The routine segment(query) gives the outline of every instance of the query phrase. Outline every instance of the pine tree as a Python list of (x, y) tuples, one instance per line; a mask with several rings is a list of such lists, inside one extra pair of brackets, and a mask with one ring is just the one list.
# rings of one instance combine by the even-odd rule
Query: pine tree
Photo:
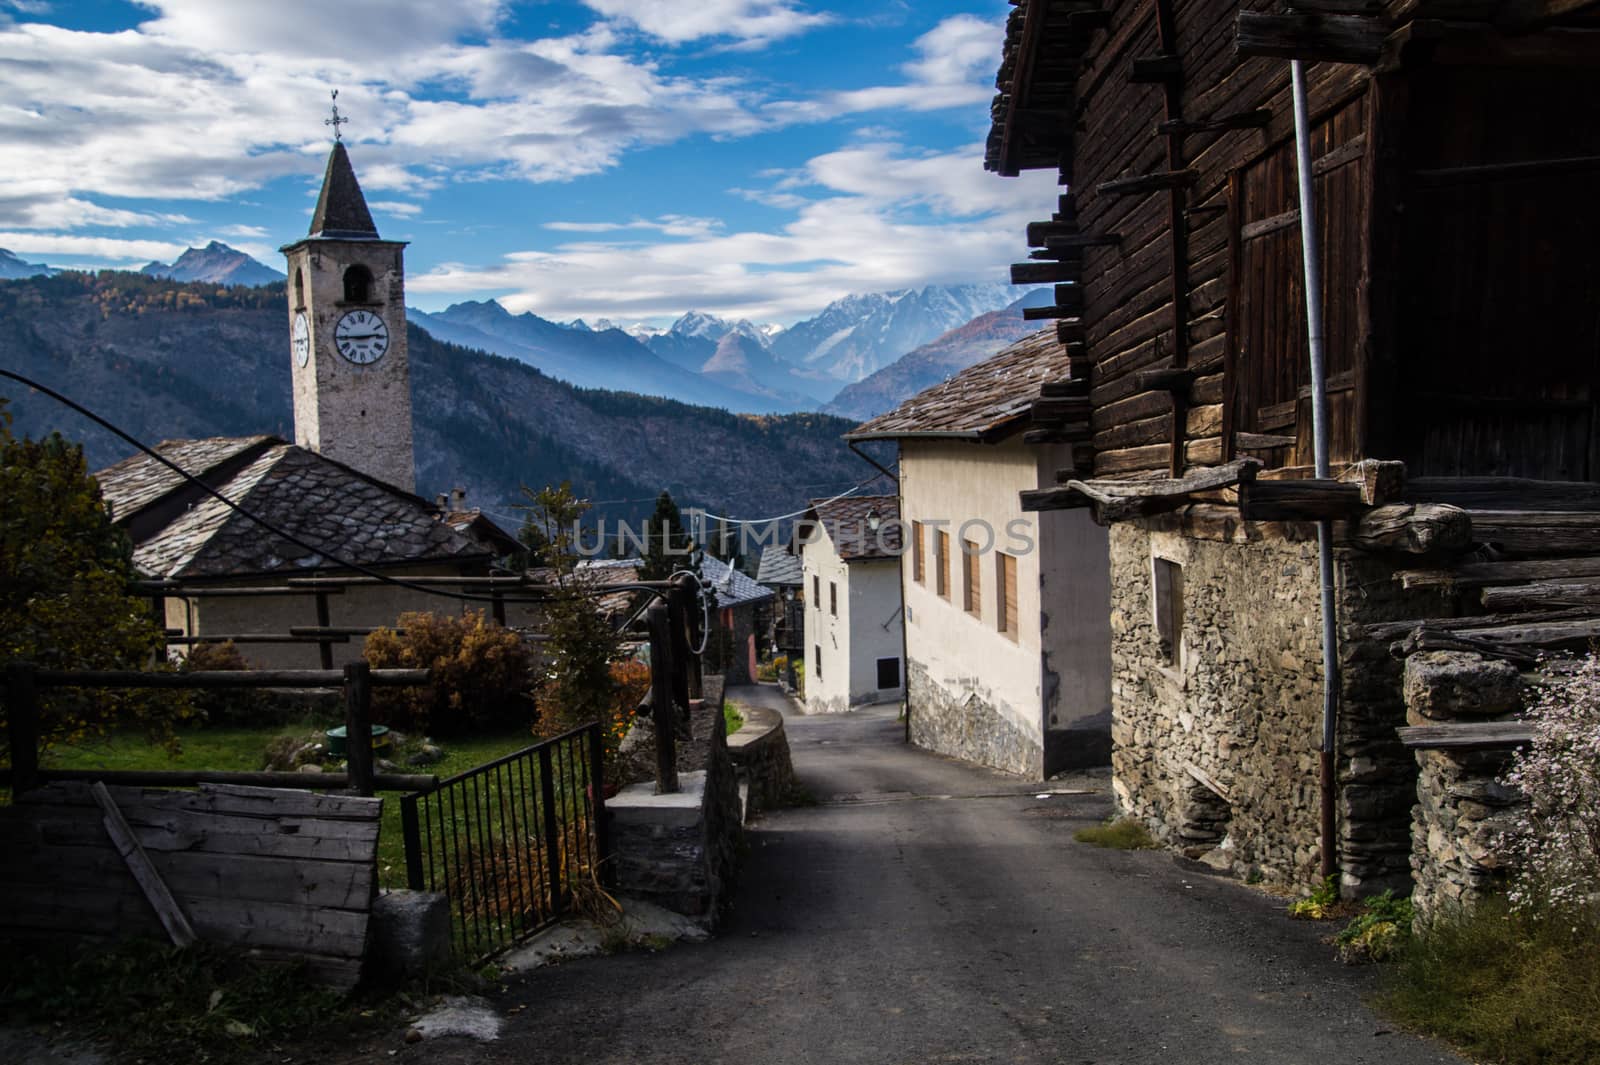
[(657, 499), (655, 508), (647, 527), (648, 536), (640, 577), (645, 580), (666, 580), (675, 571), (689, 567), (691, 540), (684, 528), (680, 510), (668, 491), (663, 490)]

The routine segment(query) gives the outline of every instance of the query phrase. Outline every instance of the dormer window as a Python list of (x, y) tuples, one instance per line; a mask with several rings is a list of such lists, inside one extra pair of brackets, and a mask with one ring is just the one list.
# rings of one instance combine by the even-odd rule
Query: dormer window
[(351, 266), (345, 271), (343, 279), (344, 291), (344, 301), (351, 303), (364, 303), (373, 301), (371, 293), (373, 282), (372, 272), (364, 265), (358, 264)]

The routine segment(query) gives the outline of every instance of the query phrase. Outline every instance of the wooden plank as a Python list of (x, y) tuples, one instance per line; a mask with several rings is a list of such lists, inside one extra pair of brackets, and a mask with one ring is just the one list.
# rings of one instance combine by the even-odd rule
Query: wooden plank
[(1507, 552), (1532, 556), (1569, 555), (1593, 550), (1600, 545), (1600, 513), (1485, 510), (1468, 508), (1475, 542), (1495, 544)]
[(1198, 375), (1194, 369), (1187, 367), (1167, 367), (1134, 372), (1134, 386), (1140, 392), (1155, 391), (1163, 391), (1184, 395), (1188, 393)]
[(1080, 261), (1043, 261), (1012, 264), (1010, 268), (1010, 280), (1013, 285), (1038, 284), (1067, 281), (1075, 282), (1082, 276), (1082, 266)]
[(1422, 630), (1430, 634), (1464, 635), (1482, 639), (1486, 634), (1510, 628), (1545, 628), (1552, 625), (1576, 622), (1585, 623), (1597, 620), (1585, 610), (1578, 607), (1537, 613), (1511, 612), (1498, 614), (1440, 618), (1424, 618), (1372, 623), (1363, 627), (1364, 636), (1374, 640), (1390, 640)]
[(1600, 577), (1595, 578), (1537, 582), (1529, 584), (1503, 587), (1485, 587), (1480, 594), (1481, 605), (1490, 610), (1513, 610), (1570, 607), (1594, 608), (1600, 605)]
[[(262, 670), (171, 672), (76, 670), (71, 671), (39, 670), (35, 676), (40, 687), (155, 688), (195, 689), (284, 687), (289, 688), (317, 688), (340, 687), (343, 682), (343, 672), (336, 670)], [(406, 686), (428, 684), (432, 671), (425, 669), (381, 669), (371, 671), (372, 684), (382, 686)], [(208, 640), (220, 637), (204, 636), (196, 639)]]
[[(115, 786), (151, 788), (191, 788), (203, 784), (237, 784), (279, 789), (314, 789), (322, 791), (340, 791), (352, 786), (349, 775), (343, 772), (307, 773), (278, 771), (138, 770), (53, 770), (40, 770), (36, 779), (48, 783), (92, 783), (98, 779)], [(439, 779), (436, 775), (376, 773), (372, 777), (376, 791), (417, 791), (436, 787)], [(0, 785), (13, 785), (12, 770), (0, 767)]]
[[(212, 815), (135, 815), (129, 818), (136, 838), (147, 852), (191, 851), (228, 854), (307, 858), (334, 861), (363, 861), (371, 857), (378, 835), (378, 826), (328, 821), (317, 825), (289, 817), (270, 828), (253, 827), (253, 822)], [(90, 845), (103, 835), (97, 821), (60, 815), (39, 818), (34, 826), (41, 842), (68, 845)]]
[[(342, 795), (325, 795), (309, 791), (222, 783), (202, 785), (196, 792), (162, 790), (140, 787), (110, 787), (111, 794), (128, 816), (130, 804), (137, 803), (138, 812), (168, 813), (188, 811), (240, 817), (271, 818), (290, 816), (304, 819), (345, 820), (374, 823), (381, 817), (381, 799)], [(39, 794), (19, 799), (19, 804), (35, 804), (51, 806), (96, 806), (89, 784), (62, 782), (41, 790)]]
[(1526, 722), (1459, 722), (1445, 724), (1400, 727), (1396, 731), (1402, 743), (1411, 750), (1483, 750), (1511, 748), (1528, 744), (1532, 741), (1532, 725)]
[(1135, 56), (1129, 63), (1128, 82), (1136, 84), (1157, 84), (1181, 81), (1183, 74), (1181, 57), (1176, 55)]
[(1600, 483), (1552, 481), (1502, 477), (1419, 477), (1406, 480), (1403, 499), (1412, 502), (1441, 502), (1469, 508), (1485, 510), (1600, 511)]
[(1130, 196), (1165, 190), (1189, 187), (1199, 180), (1199, 172), (1191, 167), (1176, 171), (1163, 171), (1107, 181), (1095, 185), (1095, 191), (1098, 195), (1111, 196)]
[(180, 948), (186, 948), (196, 941), (195, 930), (134, 834), (103, 783), (95, 783), (92, 792), (104, 815), (103, 824), (118, 853), (157, 915), (172, 942)]
[(1266, 126), (1272, 120), (1272, 111), (1264, 109), (1256, 109), (1199, 120), (1176, 119), (1159, 122), (1154, 130), (1159, 135), (1182, 135), (1235, 130), (1257, 129)]
[(1466, 588), (1531, 580), (1600, 577), (1600, 556), (1470, 563), (1463, 563), (1451, 568), (1445, 568), (1398, 571), (1394, 576), (1407, 588)]
[(1352, 63), (1371, 65), (1378, 61), (1388, 28), (1383, 21), (1348, 15), (1294, 14), (1280, 15), (1240, 10), (1236, 20), (1236, 54), (1240, 57), (1262, 56), (1325, 62)]

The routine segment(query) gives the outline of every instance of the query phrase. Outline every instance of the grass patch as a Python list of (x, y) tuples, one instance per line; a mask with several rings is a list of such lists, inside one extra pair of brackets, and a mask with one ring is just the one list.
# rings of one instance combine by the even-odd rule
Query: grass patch
[(83, 952), (56, 951), (31, 957), (27, 964), (7, 966), (0, 987), (0, 1014), (10, 1023), (63, 1026), (72, 1033), (110, 1042), (119, 1058), (157, 1061), (217, 1062), (327, 1023), (344, 1009), (338, 994), (310, 984), (299, 967), (252, 965), (242, 960), (241, 951), (200, 944), (185, 951), (155, 941), (130, 941), (112, 948), (89, 947)]
[(1593, 929), (1574, 929), (1568, 924), (1513, 914), (1502, 900), (1489, 900), (1470, 915), (1437, 922), (1401, 950), (1378, 1003), (1384, 1011), (1406, 1025), (1450, 1041), (1474, 1058), (1519, 1065), (1579, 1065), (1600, 1060), (1600, 935)]
[(740, 704), (726, 700), (723, 707), (723, 714), (726, 727), (726, 733), (730, 735), (738, 731), (744, 725), (745, 717), (741, 710)]
[(1142, 822), (1132, 818), (1109, 821), (1105, 824), (1082, 829), (1074, 833), (1074, 840), (1106, 849), (1131, 850), (1157, 849), (1159, 845)]
[[(225, 771), (255, 771), (264, 767), (266, 746), (279, 735), (320, 734), (327, 723), (310, 719), (300, 725), (257, 728), (220, 727), (189, 730), (179, 734), (179, 748), (175, 756), (137, 732), (118, 733), (82, 746), (56, 748), (44, 759), (48, 768), (124, 770), (201, 769)], [(443, 743), (444, 757), (429, 767), (397, 766), (398, 772), (429, 773), (444, 778), (537, 743), (530, 731), (519, 729), (486, 735), (456, 738)], [(385, 793), (378, 852), (379, 881), (383, 887), (405, 887), (405, 862), (398, 793)], [(329, 762), (329, 771), (339, 771), (339, 761)]]

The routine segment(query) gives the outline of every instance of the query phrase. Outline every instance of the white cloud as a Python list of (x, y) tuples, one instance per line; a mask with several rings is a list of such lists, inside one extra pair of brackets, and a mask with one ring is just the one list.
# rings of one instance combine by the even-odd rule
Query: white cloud
[(237, 224), (225, 226), (218, 230), (221, 235), (232, 238), (249, 239), (265, 239), (270, 235), (264, 227), (252, 225)]
[(542, 228), (558, 232), (601, 233), (635, 230), (655, 231), (672, 237), (705, 237), (722, 228), (723, 224), (720, 220), (677, 215), (665, 215), (654, 221), (638, 219), (627, 222), (585, 222), (555, 221), (543, 223)]
[[(811, 313), (826, 302), (850, 293), (1005, 277), (1005, 266), (1022, 252), (1022, 228), (1054, 191), (1054, 173), (1031, 172), (1016, 180), (984, 174), (980, 145), (934, 155), (910, 155), (890, 145), (876, 144), (818, 156), (797, 172), (774, 174), (794, 212), (790, 222), (772, 231), (711, 232), (685, 239), (580, 240), (549, 251), (522, 251), (486, 268), (451, 263), (409, 280), (408, 291), (441, 306), (456, 294), (507, 291), (501, 302), (515, 311), (530, 310), (558, 321), (576, 317), (655, 318), (673, 316), (691, 307), (727, 316), (784, 321)], [(604, 236), (641, 228), (627, 223), (556, 223), (555, 230)]]
[(680, 44), (708, 38), (731, 37), (755, 47), (833, 22), (832, 15), (809, 12), (789, 0), (584, 0), (587, 6), (605, 16), (667, 43)]
[(358, 59), (388, 61), (453, 43), (463, 35), (486, 35), (496, 27), (503, 5), (497, 0), (342, 0), (335, 6), (320, 0), (142, 0), (159, 14), (140, 30), (206, 52), (229, 54), (283, 54), (347, 62)]
[(36, 232), (0, 231), (0, 246), (20, 255), (60, 256), (114, 263), (144, 262), (152, 260), (170, 261), (185, 250), (184, 244), (147, 240), (133, 240)]
[(369, 201), (369, 208), (373, 210), (403, 218), (410, 218), (419, 215), (422, 211), (422, 206), (414, 203), (399, 201)]

